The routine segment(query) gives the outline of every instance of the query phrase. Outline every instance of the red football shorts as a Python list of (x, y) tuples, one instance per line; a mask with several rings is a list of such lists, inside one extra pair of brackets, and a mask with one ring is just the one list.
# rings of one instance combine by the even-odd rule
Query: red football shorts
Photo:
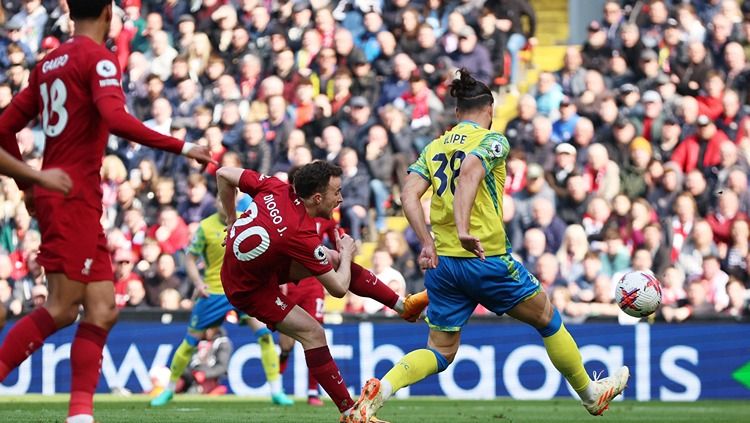
[(35, 199), (36, 216), (42, 239), (38, 261), (45, 269), (46, 273), (62, 273), (72, 280), (85, 283), (101, 281), (110, 281), (114, 279), (110, 254), (107, 248), (105, 236), (100, 222), (101, 214), (99, 209), (86, 204), (83, 200), (54, 197), (45, 197)]
[(301, 280), (297, 283), (291, 282), (287, 284), (287, 297), (298, 305), (319, 322), (322, 324), (324, 319), (323, 307), (324, 305), (324, 288), (317, 278), (313, 277), (309, 277)]
[(276, 280), (272, 278), (274, 280), (269, 280), (261, 284), (251, 286), (247, 286), (240, 290), (234, 291), (225, 289), (227, 297), (232, 305), (236, 308), (247, 314), (256, 318), (267, 325), (269, 329), (275, 330), (276, 325), (282, 321), (294, 307), (296, 303), (283, 294)]

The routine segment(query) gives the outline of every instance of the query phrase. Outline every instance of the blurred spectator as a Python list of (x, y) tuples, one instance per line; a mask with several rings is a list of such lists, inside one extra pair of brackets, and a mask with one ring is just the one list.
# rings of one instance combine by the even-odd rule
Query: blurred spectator
[(702, 269), (702, 273), (700, 279), (706, 290), (707, 300), (714, 305), (716, 312), (720, 311), (728, 305), (729, 299), (727, 294), (726, 285), (729, 280), (729, 276), (720, 268), (720, 258), (716, 255), (710, 255), (703, 258)]
[(527, 166), (526, 177), (527, 183), (524, 189), (518, 192), (513, 196), (516, 207), (516, 213), (523, 228), (527, 228), (531, 226), (533, 220), (532, 209), (532, 203), (538, 199), (543, 198), (553, 203), (554, 208), (555, 195), (554, 192), (544, 179), (543, 168), (537, 164), (533, 162)]
[(539, 259), (548, 249), (544, 232), (538, 228), (530, 228), (523, 232), (523, 243), (520, 252), (521, 258), (525, 266), (534, 269), (536, 266)]
[(534, 129), (533, 120), (536, 115), (537, 110), (536, 101), (533, 96), (526, 94), (521, 97), (518, 101), (517, 116), (510, 120), (507, 125), (504, 132), (510, 144), (511, 149), (522, 148), (526, 148), (534, 143)]
[(537, 108), (539, 113), (552, 119), (556, 119), (559, 113), (559, 108), (564, 96), (562, 88), (556, 81), (554, 74), (550, 72), (542, 72), (539, 76), (538, 82), (531, 92), (535, 99), (537, 104)]
[(566, 286), (566, 282), (560, 277), (558, 259), (551, 253), (546, 253), (540, 256), (535, 267), (535, 274), (539, 282), (542, 289), (550, 296), (553, 289), (558, 286)]
[(647, 187), (645, 177), (647, 167), (652, 157), (652, 150), (651, 143), (643, 137), (637, 137), (630, 143), (630, 164), (621, 168), (620, 172), (621, 186), (621, 192), (625, 194), (631, 199), (645, 196), (647, 192)]
[(661, 274), (660, 283), (661, 281), (662, 295), (662, 306), (667, 307), (674, 307), (682, 305), (686, 302), (686, 294), (684, 289), (684, 285), (686, 278), (685, 274), (679, 267), (673, 266), (669, 266)]
[(562, 276), (569, 284), (576, 280), (584, 274), (583, 262), (586, 255), (589, 251), (589, 243), (585, 231), (581, 225), (570, 225), (565, 230), (563, 238), (560, 246), (556, 253), (557, 258), (560, 265), (560, 272)]
[(533, 163), (541, 165), (543, 169), (550, 169), (554, 162), (554, 153), (555, 143), (551, 141), (552, 133), (552, 123), (549, 118), (542, 116), (538, 116), (533, 119), (534, 143), (530, 145), (525, 145), (524, 148), (527, 158), (527, 163)]
[(614, 161), (610, 160), (606, 147), (601, 144), (594, 144), (589, 147), (588, 152), (587, 162), (584, 168), (584, 173), (585, 185), (591, 194), (601, 196), (610, 202), (620, 191), (620, 187), (621, 181), (619, 176), (620, 170), (618, 165)]
[(697, 168), (704, 171), (712, 166), (716, 165), (720, 162), (719, 147), (722, 142), (727, 140), (727, 136), (721, 130), (717, 129), (713, 121), (707, 115), (700, 115), (697, 120), (698, 128), (698, 132), (684, 139), (675, 149), (672, 155), (672, 161), (676, 162), (685, 173)]
[[(389, 285), (393, 284), (394, 290), (402, 295), (406, 292), (406, 282), (402, 274), (393, 268), (393, 259), (389, 252), (385, 249), (376, 249), (373, 254), (372, 259), (372, 272), (376, 277), (382, 281), (387, 281)], [(364, 311), (369, 314), (373, 314), (388, 310), (382, 304), (371, 298), (364, 298)]]
[(537, 227), (541, 229), (545, 235), (547, 243), (547, 251), (552, 252), (557, 252), (561, 245), (566, 227), (564, 222), (556, 214), (554, 205), (548, 200), (544, 198), (534, 199), (532, 206), (532, 227)]
[(718, 206), (715, 211), (707, 216), (706, 220), (711, 227), (714, 235), (714, 240), (724, 251), (727, 245), (731, 240), (731, 232), (733, 223), (738, 220), (747, 221), (749, 217), (744, 213), (739, 211), (739, 204), (737, 194), (730, 190), (727, 190), (720, 195), (718, 201)]
[(728, 282), (726, 286), (726, 290), (729, 302), (727, 306), (721, 311), (722, 315), (730, 316), (739, 320), (746, 316), (750, 315), (750, 305), (747, 299), (747, 291), (742, 282), (738, 279), (733, 277)]
[(146, 295), (146, 292), (144, 288), (144, 284), (139, 280), (130, 280), (127, 285), (127, 301), (125, 306), (128, 310), (132, 310), (136, 311), (141, 310), (146, 310), (150, 308), (145, 299)]
[(679, 307), (664, 307), (660, 310), (666, 322), (682, 322), (692, 317), (705, 318), (710, 318), (718, 316), (713, 305), (707, 300), (706, 289), (703, 283), (699, 280), (695, 280), (687, 285), (687, 304)]
[[(499, 30), (508, 34), (507, 49), (511, 56), (511, 85), (516, 86), (521, 76), (520, 61), (519, 53), (528, 43), (532, 45), (536, 44), (536, 40), (535, 36), (537, 23), (536, 15), (534, 10), (527, 0), (491, 0), (485, 2), (485, 6), (493, 12), (498, 19), (496, 24)], [(527, 18), (528, 26), (524, 27), (521, 21), (523, 17)]]
[(677, 263), (686, 274), (686, 277), (690, 280), (698, 276), (702, 273), (702, 264), (705, 257), (714, 256), (718, 256), (719, 252), (718, 248), (713, 240), (714, 236), (710, 224), (704, 220), (699, 220), (694, 223), (692, 231), (686, 242), (682, 247)]
[(566, 195), (561, 198), (557, 209), (558, 215), (565, 223), (569, 225), (574, 223), (581, 222), (581, 217), (585, 215), (591, 198), (585, 178), (579, 173), (574, 172), (567, 176), (565, 185), (566, 189)]
[(115, 302), (117, 307), (121, 308), (126, 306), (130, 298), (128, 292), (131, 281), (143, 282), (137, 274), (133, 272), (135, 261), (134, 255), (130, 250), (120, 249), (115, 252), (113, 259), (115, 267), (114, 273), (115, 281)]
[(189, 241), (189, 231), (185, 222), (175, 209), (171, 207), (164, 207), (159, 214), (158, 223), (150, 227), (146, 235), (148, 237), (156, 239), (162, 252), (168, 254), (173, 254), (181, 250), (186, 247)]
[(222, 326), (207, 329), (205, 339), (200, 341), (196, 352), (178, 382), (175, 392), (185, 392), (209, 395), (221, 395), (227, 392), (227, 387), (220, 383), (226, 377), (230, 359), (234, 349), (231, 341)]
[(608, 228), (604, 235), (604, 243), (602, 252), (600, 258), (602, 265), (602, 274), (611, 277), (615, 274), (623, 271), (630, 267), (630, 255), (627, 248), (624, 244), (619, 232), (614, 228)]
[(365, 171), (359, 168), (358, 163), (357, 152), (350, 148), (344, 148), (338, 158), (339, 164), (343, 170), (342, 181), (342, 194), (344, 201), (341, 206), (342, 219), (341, 222), (343, 227), (348, 229), (349, 234), (356, 240), (362, 240), (361, 228), (367, 223), (367, 211), (369, 204), (370, 193), (369, 182), (370, 178)]
[(715, 202), (715, 197), (714, 193), (710, 191), (705, 178), (704, 173), (697, 169), (688, 172), (685, 178), (685, 190), (692, 196), (696, 203), (699, 216), (707, 216), (712, 203)]
[[(144, 278), (144, 286), (146, 290), (146, 300), (148, 304), (155, 307), (159, 307), (162, 305), (161, 296), (162, 292), (170, 288), (177, 290), (177, 308), (179, 308), (180, 292), (186, 293), (188, 287), (188, 283), (180, 279), (176, 273), (176, 265), (174, 257), (167, 253), (162, 253), (158, 258), (156, 265), (156, 272), (152, 275), (148, 276)], [(169, 300), (173, 302), (174, 298), (169, 298), (170, 294), (166, 294)]]
[(454, 65), (459, 68), (466, 68), (477, 80), (489, 85), (495, 76), (489, 52), (485, 46), (478, 43), (478, 39), (475, 31), (472, 27), (467, 25), (458, 32), (458, 47), (454, 52), (449, 55)]
[(732, 222), (728, 250), (722, 264), (722, 269), (726, 269), (727, 273), (734, 276), (742, 276), (748, 273), (747, 264), (745, 259), (750, 253), (750, 225), (747, 220), (741, 220), (737, 219)]

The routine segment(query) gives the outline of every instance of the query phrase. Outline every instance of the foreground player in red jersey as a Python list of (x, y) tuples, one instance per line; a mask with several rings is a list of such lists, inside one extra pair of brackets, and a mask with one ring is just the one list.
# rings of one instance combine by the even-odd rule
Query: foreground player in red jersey
[[(279, 284), (314, 276), (323, 284), (331, 295), (342, 298), (349, 290), (358, 295), (371, 297), (400, 312), (403, 318), (415, 319), (427, 305), (426, 295), (415, 295), (403, 300), (370, 272), (352, 263), (355, 247), (353, 239), (347, 235), (341, 237), (335, 232), (338, 253), (329, 251), (323, 246), (313, 218), (318, 217), (330, 219), (333, 209), (341, 204), (341, 168), (322, 161), (316, 161), (298, 169), (293, 187), (277, 179), (239, 168), (222, 168), (217, 173), (219, 196), (228, 216), (235, 216), (236, 188), (251, 195), (255, 200), (247, 212), (233, 222), (228, 222), (228, 233), (225, 257), (222, 269), (222, 282), (230, 302), (241, 311), (249, 312), (272, 328), (292, 337), (302, 344), (308, 368), (330, 396), (342, 414), (341, 421), (347, 421), (350, 410), (354, 404), (329, 350), (323, 329), (317, 321), (282, 293)], [(339, 264), (336, 271), (332, 264), (334, 260)]]
[[(325, 292), (323, 287), (315, 277), (308, 277), (296, 283), (291, 282), (284, 285), (285, 294), (290, 300), (299, 306), (322, 325), (324, 321), (324, 306)], [(280, 356), (280, 374), (285, 372), (290, 354), (296, 341), (288, 335), (280, 334), (279, 338)], [(331, 243), (335, 238), (335, 231), (339, 230), (337, 222), (333, 219), (315, 218), (317, 231), (321, 237), (326, 236)], [(314, 406), (322, 406), (323, 404), (319, 397), (318, 382), (308, 369), (308, 404)]]
[(39, 347), (50, 334), (75, 322), (82, 304), (85, 312), (71, 346), (71, 395), (67, 423), (93, 423), (93, 396), (99, 377), (103, 347), (110, 329), (116, 320), (112, 266), (100, 220), (102, 213), (102, 196), (99, 174), (106, 142), (109, 133), (150, 146), (185, 155), (204, 163), (211, 162), (207, 149), (153, 132), (125, 111), (125, 101), (120, 80), (121, 73), (115, 55), (103, 46), (112, 17), (112, 0), (68, 0), (70, 16), (75, 25), (74, 37), (46, 56), (31, 73), (28, 88), (20, 92), (0, 117), (0, 146), (20, 158), (14, 135), (40, 114), (46, 141), (43, 164), (44, 169), (58, 168), (68, 173), (73, 181), (73, 189), (65, 196), (38, 186), (25, 194), (33, 197), (42, 240), (38, 262), (45, 267), (50, 293), (46, 303), (16, 323), (6, 336), (0, 349), (0, 381)]

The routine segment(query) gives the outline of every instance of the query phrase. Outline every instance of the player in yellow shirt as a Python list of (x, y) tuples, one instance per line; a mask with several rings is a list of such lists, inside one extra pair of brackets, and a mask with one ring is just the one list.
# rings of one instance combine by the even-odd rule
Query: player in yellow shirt
[[(217, 204), (218, 212), (202, 220), (189, 247), (186, 262), (186, 269), (189, 277), (195, 286), (198, 298), (192, 312), (187, 334), (172, 357), (170, 382), (167, 388), (151, 401), (151, 406), (164, 406), (174, 397), (176, 383), (189, 363), (207, 329), (221, 325), (227, 313), (235, 309), (229, 302), (224, 292), (220, 276), (225, 250), (223, 244), (226, 234), (226, 218), (223, 207)], [(271, 391), (272, 400), (275, 404), (287, 406), (293, 404), (293, 400), (287, 397), (281, 385), (279, 360), (271, 332), (262, 322), (238, 311), (240, 318), (253, 330), (261, 349), (261, 360)], [(197, 264), (197, 259), (202, 259), (205, 266), (204, 275), (202, 279)]]
[[(352, 422), (368, 422), (385, 401), (400, 389), (446, 369), (453, 360), (460, 344), (460, 332), (479, 303), (500, 316), (505, 313), (534, 327), (541, 335), (551, 361), (581, 397), (584, 406), (591, 414), (598, 415), (606, 410), (611, 400), (622, 392), (629, 377), (628, 367), (622, 367), (613, 376), (592, 382), (585, 371), (578, 347), (536, 279), (525, 267), (511, 256), (511, 247), (503, 227), (502, 203), (509, 143), (501, 133), (490, 130), (493, 116), (493, 95), (486, 85), (474, 79), (465, 69), (461, 69), (459, 78), (453, 81), (450, 92), (457, 100), (457, 117), (461, 122), (426, 146), (417, 161), (410, 167), (402, 198), (405, 213), (423, 246), (419, 259), (421, 266), (426, 269), (425, 283), (430, 303), (426, 313), (430, 331), (427, 348), (413, 351), (402, 358), (381, 380), (371, 379), (366, 383), (353, 414)], [(429, 188), (433, 190), (430, 217), (435, 239), (429, 234), (419, 199)]]

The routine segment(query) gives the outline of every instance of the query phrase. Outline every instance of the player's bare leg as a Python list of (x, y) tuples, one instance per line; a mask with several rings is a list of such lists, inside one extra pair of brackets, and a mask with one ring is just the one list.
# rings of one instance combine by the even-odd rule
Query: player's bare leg
[(388, 399), (400, 389), (418, 382), (431, 375), (445, 370), (454, 359), (460, 343), (460, 331), (446, 332), (431, 329), (428, 340), (428, 348), (415, 350), (403, 357), (382, 379), (372, 378), (365, 383), (360, 396), (352, 412), (351, 422), (358, 423), (376, 422), (380, 421), (375, 415)]
[(579, 395), (585, 408), (593, 415), (600, 415), (607, 409), (611, 400), (621, 393), (625, 388), (629, 375), (629, 369), (624, 366), (613, 375), (604, 379), (591, 381), (586, 373), (577, 345), (563, 324), (558, 311), (552, 306), (544, 292), (540, 290), (538, 294), (522, 302), (508, 312), (508, 315), (533, 326), (542, 335), (547, 353), (555, 366)]
[(300, 307), (296, 305), (276, 327), (280, 332), (288, 335), (301, 343), (304, 350), (308, 368), (326, 391), (342, 414), (342, 422), (347, 419), (354, 402), (350, 396), (339, 370), (330, 353), (322, 326), (311, 316)]
[(290, 406), (294, 404), (294, 401), (286, 395), (283, 389), (279, 362), (279, 357), (276, 350), (272, 334), (265, 324), (253, 317), (248, 317), (247, 320), (248, 325), (252, 330), (261, 349), (261, 360), (271, 391), (271, 397), (274, 404), (285, 406)]
[(14, 324), (5, 337), (0, 350), (0, 381), (4, 380), (10, 372), (41, 346), (46, 338), (61, 328), (68, 326), (74, 322), (78, 316), (79, 307), (83, 300), (85, 289), (85, 284), (69, 280), (62, 274), (52, 273), (47, 275), (49, 290), (49, 294), (45, 305), (35, 310)]

